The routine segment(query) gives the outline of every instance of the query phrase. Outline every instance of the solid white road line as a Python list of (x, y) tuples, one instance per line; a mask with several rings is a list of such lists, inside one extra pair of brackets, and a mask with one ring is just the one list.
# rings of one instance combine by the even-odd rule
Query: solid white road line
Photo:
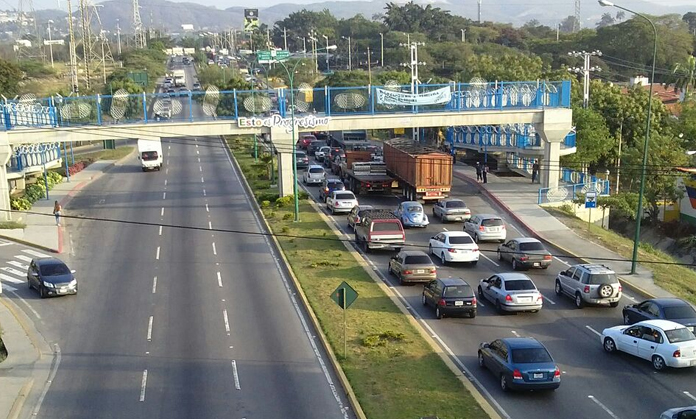
[(588, 394), (588, 398), (598, 405), (601, 408), (610, 416), (614, 419), (620, 419), (613, 412), (598, 400), (593, 396)]
[(569, 266), (571, 265), (567, 262), (559, 258), (555, 257), (553, 258), (555, 259), (559, 262), (568, 266)]
[(28, 265), (25, 265), (20, 262), (11, 260), (7, 262), (8, 264), (19, 268), (23, 270), (28, 270)]
[(26, 271), (23, 272), (10, 267), (1, 267), (0, 270), (7, 272), (20, 277), (20, 278), (25, 277), (26, 277)]
[(683, 391), (684, 396), (685, 395), (691, 399), (695, 401), (696, 401), (696, 396), (692, 395), (691, 393), (687, 391)]
[(160, 246), (157, 247), (156, 256), (156, 260), (159, 260), (160, 256)]
[(31, 262), (32, 259), (27, 256), (23, 255), (16, 255), (15, 258), (19, 259), (26, 262)]
[(4, 274), (0, 274), (0, 279), (2, 279), (15, 284), (19, 284), (26, 283), (26, 281), (24, 280), (18, 279), (14, 277), (9, 276)]
[(147, 340), (150, 341), (152, 340), (153, 319), (153, 316), (150, 316), (148, 325), (147, 336)]
[(484, 258), (496, 266), (499, 267), (500, 265), (484, 254), (482, 253), (480, 253), (480, 256)]
[(542, 298), (546, 301), (553, 305), (557, 304), (554, 301), (542, 294)]
[(55, 362), (53, 362), (49, 375), (45, 383), (46, 383), (32, 413), (32, 417), (37, 417), (39, 414), (41, 406), (44, 400), (52, 382), (53, 382), (59, 366), (61, 362), (62, 356), (60, 348), (57, 342), (54, 346), (54, 356)]
[(590, 326), (588, 325), (584, 326), (589, 330), (595, 334), (600, 337), (603, 335), (597, 331)]
[(162, 226), (159, 226), (159, 234), (161, 237), (163, 228)]
[(27, 249), (22, 249), (22, 252), (33, 255), (33, 256), (42, 257), (50, 257), (47, 255), (33, 250)]
[(210, 212), (209, 209), (209, 207), (207, 203), (205, 204), (206, 212)]
[(166, 192), (163, 192), (163, 198), (161, 199), (165, 200), (166, 198)]
[(143, 374), (141, 384), (141, 388), (139, 401), (142, 402), (145, 400), (145, 394), (147, 382), (147, 377), (148, 373), (146, 368), (143, 372)]
[(232, 359), (231, 364), (232, 366), (234, 379), (235, 387), (237, 390), (241, 390), (240, 382), (238, 373), (237, 368), (236, 361)]
[(153, 279), (152, 294), (156, 293), (157, 283), (157, 277), (156, 275)]
[(221, 274), (220, 272), (217, 272), (217, 278), (219, 287), (222, 287), (222, 283)]
[(208, 223), (208, 227), (211, 231), (212, 229), (212, 224), (210, 220)]
[(164, 215), (164, 210), (165, 212), (164, 207), (162, 207), (161, 210), (161, 217), (165, 216)]
[(223, 315), (225, 327), (226, 332), (229, 334), (230, 330), (229, 320), (228, 318), (228, 314), (226, 309), (223, 310)]
[(214, 255), (217, 255), (216, 246), (214, 242), (212, 243), (212, 247)]

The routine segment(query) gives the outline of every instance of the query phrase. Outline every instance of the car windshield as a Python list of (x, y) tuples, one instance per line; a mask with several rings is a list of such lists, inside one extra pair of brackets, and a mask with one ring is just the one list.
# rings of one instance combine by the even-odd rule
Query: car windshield
[(450, 201), (446, 203), (446, 208), (450, 209), (457, 208), (466, 208), (466, 206), (464, 202), (462, 201)]
[(520, 243), (519, 250), (524, 251), (528, 251), (545, 250), (542, 244), (538, 242), (522, 242), (524, 243)]
[(372, 232), (401, 232), (401, 228), (400, 228), (398, 220), (392, 220), (394, 221), (389, 221), (377, 222), (373, 223), (372, 228)]
[(552, 362), (552, 358), (546, 349), (542, 348), (522, 348), (518, 349), (512, 349), (512, 362), (521, 364), (534, 363), (547, 363)]
[(531, 280), (510, 280), (505, 282), (505, 289), (510, 291), (523, 290), (535, 290), (536, 288)]
[(473, 239), (471, 237), (467, 236), (450, 236), (449, 239), (450, 244), (469, 244), (473, 243)]
[(336, 194), (336, 199), (343, 200), (350, 200), (355, 199), (355, 196), (351, 193), (340, 193)]
[(330, 148), (326, 146), (324, 146), (319, 149), (320, 152), (324, 152), (324, 153), (330, 150)]
[(318, 148), (325, 144), (325, 142), (321, 141), (312, 141), (310, 145), (312, 146), (310, 147)]
[(427, 255), (416, 255), (414, 256), (407, 256), (404, 263), (407, 264), (426, 264), (430, 265), (433, 263)]
[(423, 212), (423, 208), (421, 206), (413, 205), (411, 206), (406, 207), (406, 211), (410, 212), (411, 213), (419, 213)]
[(670, 343), (676, 343), (689, 341), (696, 340), (696, 338), (692, 332), (685, 327), (683, 328), (675, 329), (673, 330), (665, 331), (667, 338)]
[(142, 152), (142, 157), (141, 157), (143, 161), (148, 161), (157, 160), (158, 156), (158, 155), (157, 151), (145, 151), (147, 152)]
[(471, 288), (468, 284), (464, 284), (466, 285), (448, 286), (444, 288), (443, 297), (473, 297), (473, 292)]
[(610, 284), (618, 282), (616, 278), (615, 274), (604, 274), (594, 273), (589, 275), (589, 284), (599, 285), (600, 284)]
[(324, 171), (324, 169), (320, 167), (314, 167), (309, 169), (309, 173), (323, 173)]
[(682, 306), (664, 307), (665, 319), (677, 319), (696, 318), (696, 311), (689, 306)]
[(40, 271), (42, 276), (52, 276), (65, 275), (70, 273), (70, 271), (66, 265), (62, 264), (48, 264), (40, 266)]
[(306, 153), (304, 152), (296, 152), (296, 156), (302, 158), (306, 157)]
[(500, 226), (504, 225), (503, 221), (501, 219), (495, 218), (489, 218), (491, 219), (486, 219), (482, 220), (481, 225), (487, 227)]

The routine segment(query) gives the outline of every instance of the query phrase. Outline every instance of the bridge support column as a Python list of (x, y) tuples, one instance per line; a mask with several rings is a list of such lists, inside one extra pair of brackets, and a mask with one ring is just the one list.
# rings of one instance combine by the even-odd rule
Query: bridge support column
[(544, 109), (543, 122), (535, 125), (536, 130), (539, 134), (542, 140), (544, 147), (544, 154), (543, 159), (539, 162), (540, 170), (540, 179), (541, 187), (546, 188), (557, 188), (560, 176), (560, 146), (563, 141), (572, 128), (572, 109), (553, 109)]
[(291, 133), (286, 132), (285, 127), (271, 127), (271, 142), (277, 151), (278, 171), (278, 185), (280, 197), (294, 195), (293, 152), (293, 139)]
[(0, 220), (5, 221), (10, 220), (11, 216), (10, 212), (11, 208), (10, 203), (9, 186), (7, 176), (7, 164), (9, 161), (12, 151), (9, 141), (8, 132), (0, 132), (0, 212)]

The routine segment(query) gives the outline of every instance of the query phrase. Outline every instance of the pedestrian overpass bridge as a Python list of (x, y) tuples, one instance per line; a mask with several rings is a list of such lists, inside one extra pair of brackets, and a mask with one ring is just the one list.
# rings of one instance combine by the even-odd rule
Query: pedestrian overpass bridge
[[(52, 149), (66, 143), (112, 139), (267, 134), (278, 151), (279, 189), (282, 195), (292, 194), (292, 166), (293, 132), (324, 130), (329, 131), (449, 127), (448, 140), (452, 146), (488, 152), (502, 152), (539, 159), (541, 167), (550, 169), (541, 171), (541, 187), (555, 187), (559, 182), (559, 156), (575, 152), (570, 103), (570, 81), (551, 82), (535, 81), (531, 82), (498, 82), (494, 83), (421, 85), (417, 94), (410, 95), (410, 86), (335, 87), (239, 91), (220, 91), (212, 86), (203, 92), (154, 93), (128, 94), (123, 90), (111, 95), (72, 97), (56, 97), (0, 103), (0, 160), (4, 163), (0, 173), (0, 210), (9, 208), (7, 163), (26, 160), (27, 147), (39, 144), (54, 145), (43, 149)], [(436, 95), (439, 99), (437, 103), (427, 101)]]

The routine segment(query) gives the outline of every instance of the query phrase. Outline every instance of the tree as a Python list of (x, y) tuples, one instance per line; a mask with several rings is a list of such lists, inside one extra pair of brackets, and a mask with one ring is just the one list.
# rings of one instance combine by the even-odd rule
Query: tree
[(318, 86), (343, 87), (349, 87), (368, 86), (368, 73), (362, 70), (355, 70), (353, 71), (337, 71), (318, 83)]
[(580, 23), (577, 19), (576, 17), (571, 15), (571, 16), (566, 17), (561, 23), (560, 27), (560, 31), (566, 33), (570, 33), (574, 32), (578, 29), (580, 28)]
[(580, 171), (584, 165), (594, 166), (603, 165), (604, 161), (609, 154), (610, 150), (615, 147), (616, 143), (607, 126), (605, 119), (601, 113), (591, 108), (584, 109), (580, 107), (573, 108), (573, 117), (576, 128), (577, 148), (577, 152), (563, 157), (562, 158), (563, 165)]
[(689, 13), (684, 14), (682, 18), (683, 21), (688, 25), (689, 31), (693, 33), (696, 29), (696, 12), (687, 12)]
[(684, 98), (687, 99), (690, 95), (690, 88), (696, 88), (696, 57), (690, 56), (685, 63), (677, 63), (673, 69), (670, 81), (674, 83), (675, 89), (677, 89), (684, 92)]
[(0, 59), (0, 92), (6, 96), (15, 96), (18, 92), (18, 84), (22, 77), (22, 71), (14, 63)]
[(602, 15), (600, 21), (595, 25), (599, 28), (609, 26), (615, 24), (616, 22), (615, 18), (609, 13), (607, 12)]
[(616, 14), (615, 20), (619, 21), (623, 21), (625, 17), (625, 12), (622, 10), (618, 10)]
[[(303, 42), (302, 38), (306, 38), (306, 43), (309, 49), (310, 42), (307, 34), (313, 28), (317, 33), (326, 35), (333, 39), (336, 37), (336, 29), (338, 25), (338, 21), (327, 8), (319, 12), (315, 12), (305, 9), (289, 14), (285, 19), (275, 22), (272, 31), (272, 38), (275, 45), (284, 45), (284, 29), (287, 36), (288, 48), (297, 51), (301, 51), (303, 47)], [(266, 33), (264, 28), (263, 35)]]

